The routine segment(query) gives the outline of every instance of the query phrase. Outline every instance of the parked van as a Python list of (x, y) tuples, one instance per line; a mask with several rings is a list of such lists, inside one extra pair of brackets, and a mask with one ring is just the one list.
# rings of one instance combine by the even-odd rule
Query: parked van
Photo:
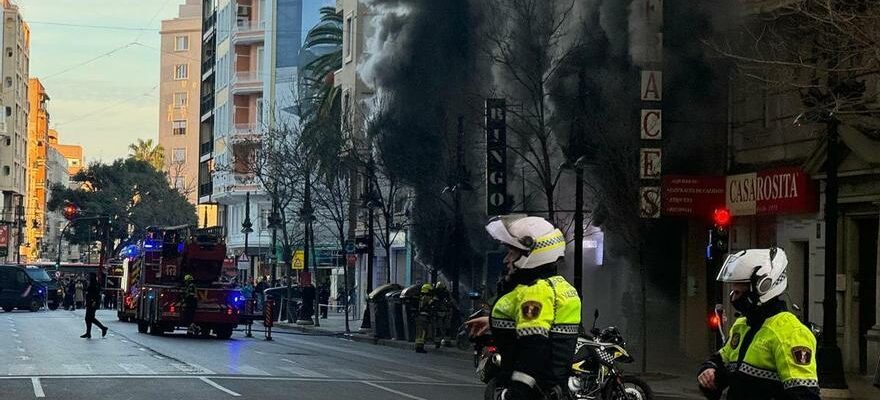
[(25, 267), (17, 265), (0, 265), (0, 308), (7, 312), (11, 312), (14, 309), (29, 310), (33, 312), (38, 311), (44, 304), (46, 297), (46, 286), (30, 277)]

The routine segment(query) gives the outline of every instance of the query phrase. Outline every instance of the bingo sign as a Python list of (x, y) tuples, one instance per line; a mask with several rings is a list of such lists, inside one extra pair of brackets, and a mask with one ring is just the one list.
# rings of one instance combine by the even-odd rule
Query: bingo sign
[(506, 133), (506, 101), (502, 99), (486, 99), (486, 121), (487, 149), (486, 176), (487, 198), (487, 214), (491, 216), (507, 214), (507, 182)]
[(9, 224), (0, 224), (0, 257), (5, 257), (8, 255), (9, 237)]

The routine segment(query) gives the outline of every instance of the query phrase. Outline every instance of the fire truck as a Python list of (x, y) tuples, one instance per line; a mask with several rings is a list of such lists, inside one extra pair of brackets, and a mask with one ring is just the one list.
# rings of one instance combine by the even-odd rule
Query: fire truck
[(139, 290), (140, 274), (142, 268), (144, 257), (138, 256), (139, 252), (143, 245), (134, 248), (133, 253), (126, 256), (122, 263), (122, 276), (120, 282), (120, 287), (116, 304), (118, 320), (125, 322), (132, 322), (135, 320), (137, 307), (137, 299)]
[[(228, 339), (239, 322), (239, 316), (244, 306), (244, 299), (239, 290), (219, 281), (226, 252), (226, 247), (220, 227), (197, 229), (186, 225), (163, 228), (151, 228), (142, 243), (136, 264), (141, 262), (136, 291), (133, 297), (134, 317), (139, 332), (160, 335), (166, 332), (173, 332), (176, 328), (188, 326), (190, 322), (196, 324), (203, 336), (212, 332), (222, 339)], [(185, 275), (192, 275), (196, 288), (197, 305), (192, 321), (185, 321), (184, 280)]]

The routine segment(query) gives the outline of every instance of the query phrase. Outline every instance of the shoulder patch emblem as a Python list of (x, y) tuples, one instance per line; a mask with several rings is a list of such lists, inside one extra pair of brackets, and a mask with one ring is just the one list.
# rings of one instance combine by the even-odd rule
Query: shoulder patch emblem
[(730, 339), (730, 347), (735, 350), (738, 346), (740, 342), (740, 333), (737, 332), (732, 335)]
[(812, 356), (812, 352), (809, 348), (801, 346), (797, 346), (792, 348), (792, 355), (794, 359), (795, 364), (800, 365), (809, 365), (811, 361)]
[(540, 314), (542, 307), (539, 302), (532, 301), (528, 301), (523, 303), (521, 307), (521, 311), (524, 319), (527, 320), (533, 320), (537, 318)]

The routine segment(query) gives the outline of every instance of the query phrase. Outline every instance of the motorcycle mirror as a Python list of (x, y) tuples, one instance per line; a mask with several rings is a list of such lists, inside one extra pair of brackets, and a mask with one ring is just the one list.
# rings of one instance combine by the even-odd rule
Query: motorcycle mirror
[(594, 310), (594, 320), (593, 325), (591, 331), (595, 330), (596, 328), (597, 321), (599, 316), (599, 312), (598, 308)]

